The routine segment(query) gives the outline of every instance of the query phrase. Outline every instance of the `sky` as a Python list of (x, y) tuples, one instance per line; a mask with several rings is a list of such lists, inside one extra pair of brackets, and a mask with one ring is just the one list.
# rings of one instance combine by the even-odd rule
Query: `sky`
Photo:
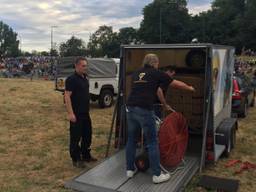
[[(112, 26), (114, 31), (124, 27), (130, 27), (139, 28), (141, 22), (143, 18), (142, 13), (142, 9), (154, 0), (40, 0), (0, 0), (0, 5), (1, 9), (0, 16), (0, 20), (9, 25), (14, 31), (18, 33), (18, 38), (21, 42), (20, 47), (23, 51), (30, 51), (34, 50), (41, 51), (49, 51), (51, 46), (51, 32), (52, 30), (53, 43), (58, 47), (61, 43), (66, 41), (73, 35), (84, 40), (86, 44), (89, 40), (89, 36), (97, 30), (99, 26), (103, 25)], [(211, 3), (212, 0), (189, 0), (188, 5), (189, 13), (194, 14), (210, 9)]]

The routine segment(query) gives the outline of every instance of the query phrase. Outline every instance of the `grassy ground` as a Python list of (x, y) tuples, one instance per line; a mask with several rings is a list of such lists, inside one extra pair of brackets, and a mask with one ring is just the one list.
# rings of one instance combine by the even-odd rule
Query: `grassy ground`
[[(83, 170), (72, 167), (68, 151), (69, 128), (69, 124), (66, 120), (66, 115), (62, 95), (54, 90), (53, 83), (48, 81), (34, 81), (15, 79), (0, 79), (0, 120), (1, 118), (0, 130), (0, 192), (44, 192), (55, 191), (57, 192), (68, 191), (63, 188), (63, 183), (69, 179), (79, 174)], [(106, 136), (109, 130), (113, 109), (98, 109), (95, 103), (91, 108), (91, 116), (94, 128), (92, 149), (95, 156), (100, 159), (104, 158), (105, 150), (105, 146), (107, 141)], [(88, 169), (96, 164), (89, 164)]]
[[(63, 186), (64, 182), (79, 174), (83, 170), (72, 167), (68, 151), (69, 126), (66, 120), (66, 115), (62, 95), (54, 90), (53, 83), (48, 81), (33, 81), (17, 79), (0, 79), (0, 166), (0, 192), (68, 192)], [(252, 191), (256, 191), (256, 171), (246, 171), (239, 175), (232, 174), (240, 167), (234, 167), (226, 169), (223, 168), (226, 162), (231, 159), (239, 159), (256, 163), (256, 144), (254, 143), (256, 132), (255, 126), (256, 122), (256, 108), (250, 108), (250, 115), (246, 118), (239, 121), (239, 129), (237, 133), (237, 144), (236, 148), (231, 154), (230, 159), (221, 159), (216, 165), (208, 167), (202, 174), (212, 175), (229, 178), (240, 179), (240, 192)], [(109, 131), (113, 109), (98, 109), (97, 104), (91, 105), (91, 114), (93, 125), (93, 142), (92, 147), (94, 156), (100, 159), (104, 159), (105, 148), (107, 140), (106, 136)], [(195, 176), (186, 191), (207, 191), (196, 186), (199, 176)], [(87, 169), (96, 165), (97, 164), (88, 164)]]

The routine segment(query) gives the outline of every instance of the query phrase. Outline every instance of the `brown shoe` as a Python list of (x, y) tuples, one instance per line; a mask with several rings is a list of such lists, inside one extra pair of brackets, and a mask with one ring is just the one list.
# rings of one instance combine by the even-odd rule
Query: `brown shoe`
[(73, 166), (77, 168), (86, 168), (86, 167), (83, 161), (72, 161)]

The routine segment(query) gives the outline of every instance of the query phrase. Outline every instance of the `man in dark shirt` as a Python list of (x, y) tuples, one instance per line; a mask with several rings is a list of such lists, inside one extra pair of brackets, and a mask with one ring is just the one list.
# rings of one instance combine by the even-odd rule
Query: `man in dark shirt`
[(84, 161), (90, 162), (91, 161), (96, 161), (96, 159), (91, 156), (90, 151), (92, 131), (91, 123), (91, 119), (89, 113), (89, 83), (86, 75), (86, 71), (88, 64), (87, 60), (82, 57), (78, 57), (75, 63), (75, 73), (67, 78), (65, 82), (65, 91), (64, 96), (67, 110), (68, 114), (68, 119), (70, 122), (70, 155), (72, 159), (73, 166), (82, 168), (85, 167)]
[(170, 86), (175, 88), (182, 89), (190, 91), (195, 91), (193, 87), (186, 84), (180, 81), (174, 80), (169, 76), (165, 73), (158, 70), (159, 61), (157, 56), (154, 54), (147, 54), (143, 61), (143, 68), (139, 69), (140, 70), (134, 72), (132, 76), (132, 87), (127, 103), (127, 109), (126, 109), (128, 129), (128, 139), (126, 147), (126, 161), (127, 177), (133, 177), (135, 172), (135, 167), (134, 165), (136, 149), (136, 144), (137, 138), (140, 133), (140, 129), (142, 128), (147, 142), (146, 141), (147, 146), (150, 164), (153, 174), (153, 178), (152, 176), (153, 183), (160, 183), (169, 180), (170, 174), (161, 172), (160, 163), (160, 157), (157, 139), (156, 125), (154, 115), (153, 107), (155, 96), (158, 91), (159, 86)]

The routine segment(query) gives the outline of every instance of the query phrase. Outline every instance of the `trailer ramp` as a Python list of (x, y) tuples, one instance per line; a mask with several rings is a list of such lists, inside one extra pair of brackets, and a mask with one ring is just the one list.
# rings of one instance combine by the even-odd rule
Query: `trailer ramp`
[(142, 192), (174, 192), (181, 191), (195, 173), (199, 168), (199, 163), (200, 159), (192, 156), (185, 156), (185, 167), (176, 171), (171, 175), (171, 179), (167, 182), (160, 184), (152, 184), (152, 176), (150, 172), (142, 173), (137, 173), (133, 178), (129, 179), (126, 177), (125, 160), (125, 151), (121, 149), (121, 151), (112, 156), (95, 167), (86, 172), (85, 172), (71, 180), (66, 183), (64, 187), (78, 191), (83, 192)]

